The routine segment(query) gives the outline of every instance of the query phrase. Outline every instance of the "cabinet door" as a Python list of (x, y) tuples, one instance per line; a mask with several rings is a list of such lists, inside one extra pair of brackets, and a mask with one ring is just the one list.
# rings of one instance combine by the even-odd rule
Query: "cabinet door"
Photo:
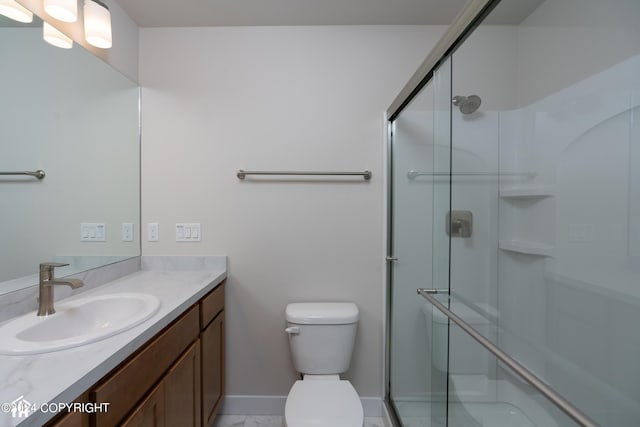
[(224, 356), (225, 352), (224, 345), (224, 311), (222, 311), (201, 334), (202, 356), (202, 417), (204, 426), (209, 426), (213, 423), (218, 407), (222, 400), (225, 380), (224, 375)]
[(200, 340), (197, 340), (182, 356), (173, 366), (167, 374), (163, 381), (165, 390), (165, 414), (167, 427), (201, 427), (201, 355)]
[(121, 427), (165, 427), (165, 407), (164, 382), (161, 382), (143, 401), (123, 423)]
[[(89, 414), (86, 412), (77, 411), (76, 413), (75, 411), (54, 418), (54, 419), (45, 425), (48, 427), (89, 427), (90, 423)], [(88, 402), (88, 393), (85, 393), (73, 402), (76, 403), (81, 403), (83, 404)]]
[(71, 412), (59, 419), (51, 423), (47, 424), (48, 427), (89, 427), (89, 418), (86, 413), (78, 412)]

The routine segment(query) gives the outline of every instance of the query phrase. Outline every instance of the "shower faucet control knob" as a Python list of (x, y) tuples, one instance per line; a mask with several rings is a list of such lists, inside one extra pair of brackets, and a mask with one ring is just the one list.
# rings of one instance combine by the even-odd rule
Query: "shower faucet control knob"
[(447, 229), (446, 230), (448, 236), (455, 237), (469, 238), (472, 234), (473, 224), (473, 216), (471, 211), (452, 211), (447, 213), (446, 224)]

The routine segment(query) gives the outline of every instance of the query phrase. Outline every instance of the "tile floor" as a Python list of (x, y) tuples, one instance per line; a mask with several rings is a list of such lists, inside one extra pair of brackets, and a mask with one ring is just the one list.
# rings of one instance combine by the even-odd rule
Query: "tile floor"
[[(218, 415), (215, 420), (214, 427), (283, 427), (283, 416), (269, 416), (237, 415)], [(383, 427), (385, 426), (383, 418), (371, 417), (365, 417), (365, 422), (364, 427)]]

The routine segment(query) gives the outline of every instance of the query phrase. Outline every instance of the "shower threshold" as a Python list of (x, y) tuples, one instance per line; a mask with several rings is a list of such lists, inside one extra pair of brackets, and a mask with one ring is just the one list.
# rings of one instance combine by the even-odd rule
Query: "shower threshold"
[[(410, 401), (394, 400), (395, 408), (403, 427), (536, 427), (526, 415), (518, 408), (512, 404), (499, 402), (491, 403), (464, 403), (456, 402), (448, 404), (449, 418), (449, 423), (447, 424), (445, 417), (432, 416), (431, 409), (431, 401)], [(444, 403), (438, 402), (433, 405), (436, 405), (441, 409)]]

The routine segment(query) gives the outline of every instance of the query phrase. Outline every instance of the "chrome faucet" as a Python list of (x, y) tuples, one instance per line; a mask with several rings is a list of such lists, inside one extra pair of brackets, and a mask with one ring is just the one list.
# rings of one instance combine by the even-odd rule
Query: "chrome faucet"
[(56, 313), (53, 304), (53, 297), (54, 293), (53, 288), (54, 285), (67, 285), (74, 289), (84, 286), (84, 283), (79, 279), (54, 279), (54, 271), (55, 267), (61, 267), (69, 265), (64, 263), (53, 263), (41, 263), (39, 266), (39, 306), (37, 316), (45, 316)]

